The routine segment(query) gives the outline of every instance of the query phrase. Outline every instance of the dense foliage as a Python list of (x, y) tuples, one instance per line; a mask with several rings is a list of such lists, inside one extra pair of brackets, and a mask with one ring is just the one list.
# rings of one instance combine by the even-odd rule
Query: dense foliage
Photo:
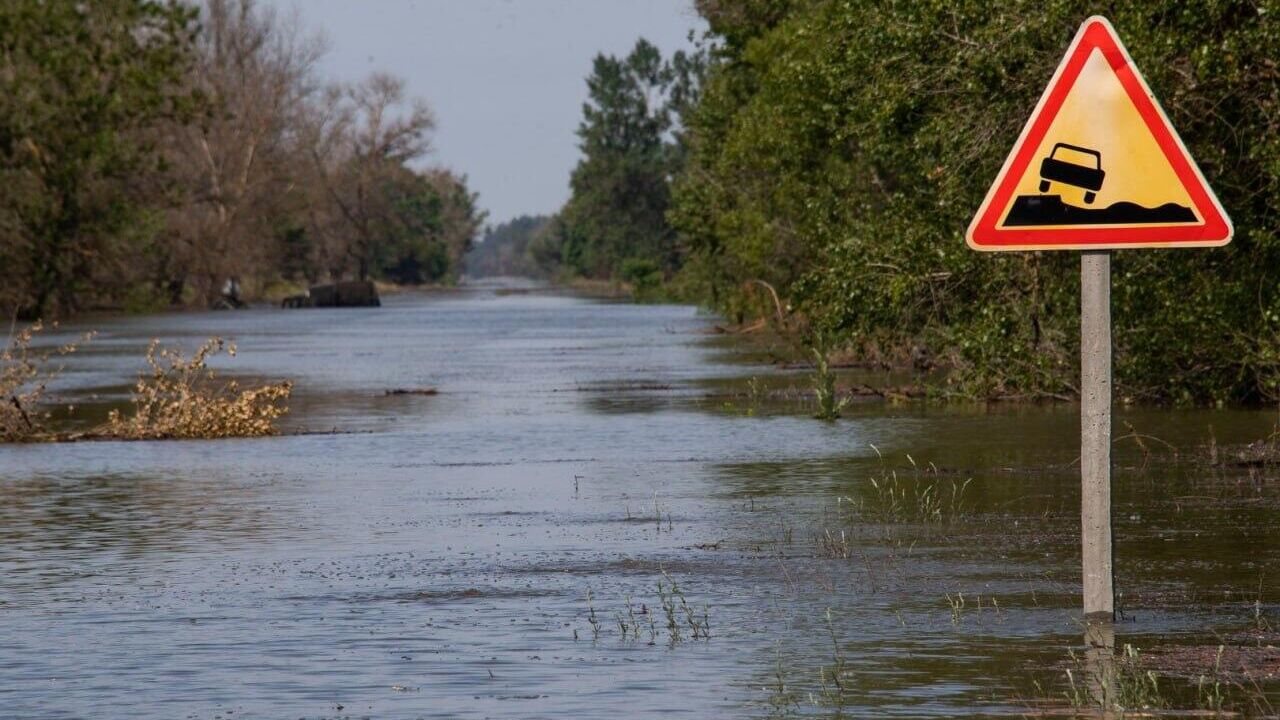
[(467, 189), (465, 180), (446, 170), (415, 172), (398, 164), (385, 169), (376, 191), (371, 195), (387, 204), (371, 219), (370, 226), (373, 236), (367, 246), (368, 258), (358, 258), (356, 266), (364, 276), (376, 276), (396, 283), (410, 285), (457, 280), (463, 268), (463, 258), (479, 230), (484, 214), (478, 208), (476, 195)]
[(6, 191), (0, 196), (0, 300), (27, 309), (43, 309), (54, 303), (71, 307), (92, 287), (98, 287), (126, 269), (140, 251), (146, 250), (158, 221), (161, 197), (150, 203), (139, 198), (139, 179), (162, 172), (152, 128), (190, 108), (190, 97), (180, 85), (193, 63), (194, 12), (180, 6), (141, 0), (105, 0), (99, 3), (48, 2), (16, 0), (0, 4), (0, 178)]
[(464, 179), (443, 168), (422, 168), (435, 120), (424, 104), (406, 97), (400, 79), (376, 73), (357, 85), (327, 83), (315, 73), (324, 43), (253, 0), (206, 0), (198, 6), (177, 0), (12, 0), (0, 4), (0, 180), (0, 314), (39, 317), (95, 307), (142, 307), (213, 300), (231, 278), (252, 295), (281, 282), (374, 277), (410, 283), (452, 280), (483, 219)]
[(642, 38), (625, 58), (598, 54), (587, 82), (589, 97), (578, 132), (583, 157), (571, 175), (571, 198), (530, 250), (546, 271), (570, 273), (594, 279), (620, 278), (624, 269), (629, 276), (665, 278), (678, 269), (681, 260), (675, 232), (665, 218), (670, 205), (670, 178), (682, 165), (683, 147), (675, 123), (679, 112), (693, 100), (701, 64), (698, 57), (679, 52), (667, 61), (656, 47)]
[(701, 0), (717, 48), (696, 108), (685, 116), (689, 157), (673, 185), (672, 221), (687, 254), (683, 277), (707, 301), (734, 317), (769, 315), (773, 310), (752, 290), (760, 279), (772, 285), (812, 332), (836, 338), (866, 358), (946, 367), (955, 390), (978, 396), (1071, 396), (1078, 373), (1078, 259), (1075, 253), (980, 255), (965, 248), (963, 231), (1080, 22), (1094, 12), (1109, 16), (1235, 222), (1236, 240), (1220, 250), (1120, 252), (1113, 263), (1117, 377), (1124, 397), (1189, 401), (1280, 399), (1280, 287), (1271, 275), (1280, 265), (1280, 61), (1280, 3), (1207, 0), (1102, 4), (1069, 0), (1018, 3), (1000, 12), (976, 0), (885, 3), (856, 0)]

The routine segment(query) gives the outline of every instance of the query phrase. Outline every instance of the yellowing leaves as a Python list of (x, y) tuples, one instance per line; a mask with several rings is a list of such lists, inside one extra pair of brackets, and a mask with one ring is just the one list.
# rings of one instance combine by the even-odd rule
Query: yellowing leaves
[(289, 411), (285, 403), (291, 395), (292, 383), (287, 381), (243, 390), (235, 380), (219, 384), (215, 372), (208, 367), (208, 359), (224, 352), (234, 358), (237, 349), (220, 338), (207, 340), (188, 360), (179, 348), (161, 348), (157, 340), (148, 347), (147, 360), (152, 372), (139, 380), (132, 399), (133, 413), (127, 418), (118, 411), (112, 411), (104, 429), (104, 435), (124, 439), (206, 439), (236, 437), (257, 437), (277, 434), (276, 421)]
[(155, 340), (149, 345), (146, 358), (150, 370), (140, 376), (133, 390), (130, 412), (111, 411), (105, 423), (86, 432), (67, 434), (52, 433), (47, 424), (51, 414), (41, 403), (46, 387), (58, 373), (48, 365), (53, 356), (70, 354), (78, 348), (78, 343), (68, 343), (46, 353), (33, 350), (30, 343), (44, 329), (39, 322), (16, 333), (0, 353), (0, 443), (88, 439), (148, 440), (153, 439), (205, 439), (278, 435), (277, 421), (289, 411), (286, 404), (293, 389), (290, 381), (245, 388), (236, 380), (220, 381), (207, 362), (223, 352), (234, 358), (236, 347), (216, 337), (205, 341), (189, 359), (179, 348), (164, 348)]

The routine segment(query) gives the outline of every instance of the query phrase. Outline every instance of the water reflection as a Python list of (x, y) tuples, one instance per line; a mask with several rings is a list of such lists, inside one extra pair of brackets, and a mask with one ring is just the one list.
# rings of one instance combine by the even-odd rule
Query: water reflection
[(1085, 620), (1084, 644), (1085, 648), (1084, 656), (1086, 677), (1085, 682), (1093, 705), (1107, 710), (1117, 706), (1116, 689), (1115, 658), (1116, 640), (1114, 623), (1105, 619), (1092, 618)]

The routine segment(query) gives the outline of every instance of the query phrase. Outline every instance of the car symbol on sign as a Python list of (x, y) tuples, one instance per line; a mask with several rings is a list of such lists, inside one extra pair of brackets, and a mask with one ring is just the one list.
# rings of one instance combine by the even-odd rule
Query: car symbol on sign
[[(1096, 197), (1096, 193), (1102, 186), (1105, 174), (1101, 167), (1101, 155), (1099, 151), (1063, 143), (1056, 143), (1048, 156), (1042, 160), (1040, 171), (1041, 181), (1039, 187), (1041, 193), (1048, 193), (1052, 182), (1058, 182), (1086, 190), (1084, 197), (1085, 203), (1092, 203)], [(1083, 164), (1060, 159), (1059, 151), (1064, 149), (1092, 158), (1092, 165)]]

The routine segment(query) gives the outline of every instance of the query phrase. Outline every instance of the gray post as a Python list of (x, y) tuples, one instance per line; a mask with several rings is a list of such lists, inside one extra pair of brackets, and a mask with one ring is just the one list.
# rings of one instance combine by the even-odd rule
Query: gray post
[(1113, 620), (1114, 616), (1111, 510), (1111, 446), (1112, 374), (1111, 370), (1112, 350), (1110, 304), (1110, 253), (1106, 251), (1084, 251), (1081, 257), (1081, 441), (1083, 598), (1085, 618)]

